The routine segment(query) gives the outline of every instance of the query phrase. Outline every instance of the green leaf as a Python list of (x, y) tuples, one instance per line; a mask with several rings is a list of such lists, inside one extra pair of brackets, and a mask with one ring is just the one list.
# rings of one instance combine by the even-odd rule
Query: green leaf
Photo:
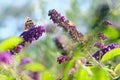
[(115, 67), (114, 72), (115, 72), (120, 69), (120, 64), (119, 64)]
[(88, 68), (84, 66), (84, 69), (81, 64), (80, 66), (79, 64), (79, 68), (74, 72), (74, 79), (77, 80), (91, 80), (90, 74), (89, 74), (87, 70), (90, 68), (86, 69)]
[(104, 54), (101, 60), (101, 62), (103, 62), (112, 58), (118, 55), (120, 55), (120, 48), (116, 48), (112, 50), (111, 50)]
[[(117, 39), (119, 36), (119, 31), (115, 28), (111, 26), (106, 26), (104, 31), (103, 29), (103, 33), (111, 39)], [(112, 32), (112, 33), (111, 34), (111, 32)]]
[(5, 76), (7, 75), (0, 74), (0, 80), (10, 80), (9, 77)]
[(18, 37), (11, 37), (7, 39), (0, 44), (0, 50), (4, 51), (8, 49), (13, 48), (13, 47), (21, 42), (22, 42), (22, 38)]
[(33, 63), (29, 63), (22, 66), (23, 69), (35, 71), (44, 71), (45, 69), (45, 68), (42, 64), (34, 62)]
[(105, 69), (98, 67), (95, 66), (91, 67), (91, 69), (93, 74), (91, 80), (110, 80), (110, 79), (107, 72), (106, 73)]
[(116, 76), (117, 75), (113, 70), (106, 67), (104, 67), (104, 70), (108, 72), (113, 76)]
[(79, 51), (81, 50), (77, 49), (75, 50), (74, 51), (73, 57), (74, 55), (74, 57), (78, 57), (83, 53)]
[(41, 76), (42, 79), (40, 80), (54, 80), (51, 72), (47, 71), (46, 71), (42, 73)]
[(68, 74), (70, 69), (73, 67), (74, 63), (78, 58), (73, 58), (66, 66), (65, 71), (64, 69), (63, 80), (68, 80), (69, 76), (69, 74)]

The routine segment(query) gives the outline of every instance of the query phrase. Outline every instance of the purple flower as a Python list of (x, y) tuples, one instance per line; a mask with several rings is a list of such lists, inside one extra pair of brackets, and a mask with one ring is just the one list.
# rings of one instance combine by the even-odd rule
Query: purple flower
[(96, 60), (100, 60), (105, 53), (115, 48), (119, 48), (120, 46), (120, 45), (116, 43), (112, 43), (103, 48), (99, 50), (92, 54), (92, 55)]
[(27, 42), (31, 43), (31, 42), (36, 40), (40, 37), (41, 37), (44, 32), (45, 32), (45, 28), (42, 26), (36, 26), (32, 28), (31, 28), (28, 30), (23, 32), (23, 33), (19, 36), (23, 38), (23, 42), (22, 42), (14, 47), (15, 48), (11, 49), (12, 54), (19, 53), (24, 46), (25, 48), (26, 43), (29, 43)]
[(48, 14), (49, 17), (50, 15), (50, 19), (52, 19), (54, 23), (60, 26), (62, 26), (61, 23), (64, 22), (69, 22), (67, 19), (66, 21), (63, 15), (62, 17), (60, 13), (59, 13), (54, 9), (52, 10), (50, 10)]
[(31, 43), (32, 41), (36, 40), (41, 36), (43, 36), (41, 35), (45, 32), (45, 28), (42, 26), (37, 26), (33, 28), (32, 28), (27, 31), (24, 32), (19, 36), (22, 37), (24, 41), (23, 40), (24, 43), (29, 42)]
[(105, 20), (103, 23), (103, 24), (108, 25), (116, 25), (114, 23), (108, 20)]
[(54, 41), (58, 49), (64, 49), (60, 40), (60, 36), (56, 37), (55, 36)]
[(23, 64), (30, 63), (32, 60), (29, 58), (23, 57), (20, 62), (20, 65), (25, 65)]
[(119, 30), (120, 32), (120, 27), (119, 29), (120, 26), (119, 26), (115, 23), (111, 21), (107, 20), (106, 19), (103, 23), (103, 24), (112, 26), (113, 27)]
[(119, 27), (117, 24), (111, 21), (107, 20), (106, 19), (103, 23), (103, 24), (108, 25), (110, 25), (117, 28), (118, 27)]
[(104, 43), (102, 42), (97, 42), (93, 45), (98, 48), (102, 48), (106, 47)]
[(33, 80), (40, 80), (40, 76), (38, 72), (36, 71), (31, 71), (30, 70), (29, 75)]
[(69, 73), (67, 74), (71, 75), (77, 70), (75, 69), (77, 68), (73, 67), (69, 70)]
[(67, 20), (66, 20), (64, 16), (63, 16), (54, 9), (52, 10), (50, 10), (48, 14), (48, 17), (49, 15), (51, 20), (52, 18), (52, 21), (56, 24), (61, 27), (63, 27), (63, 28), (67, 33), (68, 31), (73, 40), (77, 41), (81, 40), (81, 39), (83, 36), (83, 34), (77, 31), (76, 27), (74, 27), (76, 26), (72, 24)]
[(98, 33), (98, 38), (102, 40), (104, 40), (108, 38), (101, 32)]
[(8, 64), (11, 62), (12, 58), (11, 57), (11, 53), (9, 49), (8, 51), (2, 52), (0, 52), (0, 62), (2, 62)]
[(64, 62), (67, 58), (66, 56), (62, 55), (58, 57), (57, 58), (57, 62), (60, 64)]
[(23, 47), (22, 45), (18, 45), (16, 46), (12, 49), (15, 53), (19, 53)]

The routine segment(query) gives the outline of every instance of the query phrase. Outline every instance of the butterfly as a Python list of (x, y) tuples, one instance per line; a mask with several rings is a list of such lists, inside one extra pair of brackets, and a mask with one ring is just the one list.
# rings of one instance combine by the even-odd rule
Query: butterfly
[(24, 29), (25, 31), (30, 29), (34, 27), (35, 25), (32, 20), (28, 17), (27, 17), (25, 22)]

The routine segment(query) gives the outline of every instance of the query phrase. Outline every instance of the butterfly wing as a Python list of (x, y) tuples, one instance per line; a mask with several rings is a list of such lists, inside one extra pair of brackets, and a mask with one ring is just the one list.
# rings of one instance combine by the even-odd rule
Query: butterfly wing
[(29, 29), (34, 27), (35, 26), (32, 20), (28, 17), (27, 18), (25, 22), (24, 30), (29, 30)]

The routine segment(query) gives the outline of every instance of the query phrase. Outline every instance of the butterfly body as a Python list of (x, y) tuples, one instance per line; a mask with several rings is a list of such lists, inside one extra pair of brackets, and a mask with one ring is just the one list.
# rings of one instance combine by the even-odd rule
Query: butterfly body
[(35, 27), (35, 26), (32, 20), (28, 17), (27, 16), (25, 23), (24, 30), (29, 30), (31, 28)]

